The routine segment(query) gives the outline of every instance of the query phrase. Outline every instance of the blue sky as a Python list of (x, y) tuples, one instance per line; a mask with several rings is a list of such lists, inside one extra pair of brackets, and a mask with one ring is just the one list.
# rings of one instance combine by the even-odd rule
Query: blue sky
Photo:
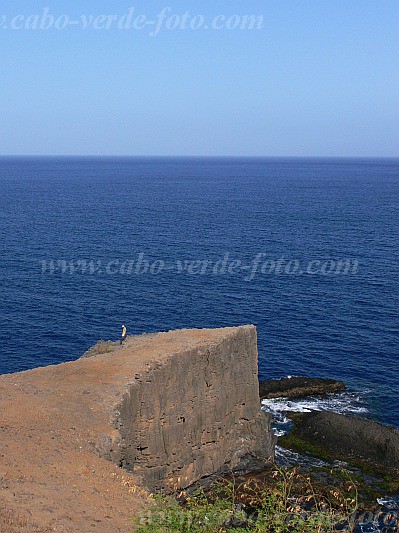
[[(44, 2), (15, 0), (0, 7), (1, 70), (0, 95), (1, 110), (0, 155), (221, 155), (292, 156), (399, 156), (399, 137), (399, 2), (395, 0), (336, 0), (156, 1), (72, 2), (48, 0)], [(203, 15), (205, 25), (212, 26), (214, 16), (263, 15), (263, 29), (167, 29), (165, 19), (158, 35), (150, 36), (156, 26), (147, 25), (144, 29), (118, 29), (117, 22), (108, 30), (72, 24), (63, 29), (13, 29), (9, 26), (30, 25), (29, 15), (42, 15), (45, 7), (56, 19), (64, 14), (72, 21), (91, 15), (127, 15), (130, 7), (135, 7), (134, 16), (143, 15), (155, 21), (164, 8), (170, 7), (168, 17), (189, 12), (190, 22), (195, 15)]]

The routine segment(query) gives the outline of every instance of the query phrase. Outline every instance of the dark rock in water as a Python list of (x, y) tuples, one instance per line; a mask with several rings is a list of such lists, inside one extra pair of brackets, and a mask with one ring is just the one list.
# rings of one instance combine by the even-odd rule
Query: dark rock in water
[(344, 383), (331, 379), (296, 377), (286, 378), (276, 380), (262, 381), (259, 384), (261, 399), (268, 399), (281, 397), (294, 398), (304, 397), (314, 395), (323, 395), (329, 393), (344, 391), (346, 387)]
[(332, 455), (340, 457), (346, 460), (364, 461), (390, 469), (399, 469), (399, 430), (389, 426), (385, 426), (377, 422), (350, 415), (344, 415), (332, 412), (322, 411), (315, 411), (302, 415), (299, 426), (294, 430), (295, 437), (321, 447)]

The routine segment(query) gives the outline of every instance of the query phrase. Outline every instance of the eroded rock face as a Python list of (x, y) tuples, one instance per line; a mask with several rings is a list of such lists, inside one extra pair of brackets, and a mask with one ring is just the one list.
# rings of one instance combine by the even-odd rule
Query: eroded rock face
[(330, 393), (344, 391), (346, 387), (342, 382), (331, 379), (300, 377), (293, 377), (289, 378), (285, 378), (260, 382), (260, 399), (269, 399), (282, 397), (291, 398), (297, 398), (315, 395), (322, 395)]
[(252, 467), (251, 461), (258, 456), (265, 459), (273, 453), (273, 438), (268, 419), (260, 410), (257, 370), (256, 330), (254, 326), (206, 330), (183, 330), (129, 337), (124, 346), (103, 344), (90, 352), (91, 356), (72, 362), (0, 377), (0, 520), (29, 523), (28, 531), (90, 531), (95, 527), (103, 532), (132, 531), (131, 519), (139, 513), (143, 485), (153, 489), (193, 483), (201, 478), (225, 469)]
[(219, 472), (253, 469), (256, 465), (261, 468), (273, 456), (274, 440), (270, 426), (271, 418), (260, 410), (257, 377), (257, 343), (255, 326), (247, 326), (228, 330), (224, 336), (172, 355), (160, 363), (154, 363), (145, 374), (137, 376), (118, 407), (116, 423), (122, 439), (117, 450), (111, 453), (111, 457), (125, 468), (141, 476), (151, 489), (173, 489), (173, 484), (186, 487), (203, 478)]

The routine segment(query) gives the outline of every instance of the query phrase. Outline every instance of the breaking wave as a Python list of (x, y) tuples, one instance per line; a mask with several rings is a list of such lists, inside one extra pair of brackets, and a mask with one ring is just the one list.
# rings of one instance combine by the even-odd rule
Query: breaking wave
[(274, 422), (272, 427), (277, 437), (289, 433), (293, 426), (288, 414), (290, 412), (304, 412), (319, 411), (323, 410), (336, 412), (342, 414), (368, 415), (368, 410), (365, 397), (367, 390), (362, 393), (348, 391), (340, 393), (332, 393), (322, 397), (318, 396), (310, 396), (305, 398), (295, 399), (284, 398), (268, 399), (262, 400), (262, 408), (264, 411), (272, 414)]

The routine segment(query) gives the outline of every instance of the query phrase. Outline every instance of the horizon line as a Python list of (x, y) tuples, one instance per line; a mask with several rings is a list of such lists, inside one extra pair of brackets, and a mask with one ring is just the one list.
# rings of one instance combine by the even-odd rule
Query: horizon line
[(156, 155), (138, 154), (134, 155), (130, 154), (48, 154), (0, 154), (0, 158), (71, 158), (140, 158), (179, 158), (183, 159), (196, 158), (217, 158), (256, 159), (342, 159), (399, 159), (399, 155), (173, 155)]

